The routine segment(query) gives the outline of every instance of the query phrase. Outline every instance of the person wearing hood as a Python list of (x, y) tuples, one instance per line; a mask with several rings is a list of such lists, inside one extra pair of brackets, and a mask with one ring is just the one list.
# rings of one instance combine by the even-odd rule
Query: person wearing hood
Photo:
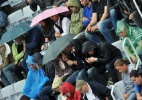
[(108, 43), (102, 42), (104, 43), (97, 44), (90, 41), (85, 41), (87, 42), (83, 43), (82, 48), (82, 53), (87, 53), (88, 55), (88, 57), (86, 59), (87, 63), (88, 63), (93, 66), (92, 69), (89, 70), (90, 76), (92, 78), (95, 76), (94, 73), (95, 70), (97, 69), (98, 72), (104, 74), (107, 68), (108, 73), (112, 79), (113, 81), (113, 83), (115, 83), (119, 81), (118, 77), (116, 73), (116, 70), (114, 68), (114, 63), (118, 58), (122, 58), (122, 56), (120, 50), (114, 46)]
[[(120, 20), (122, 21), (118, 21), (117, 24), (117, 35), (121, 37), (122, 41), (123, 40), (127, 37), (130, 39), (137, 52), (140, 57), (141, 60), (142, 58), (142, 29), (137, 27), (132, 27), (128, 25), (128, 24), (123, 21), (125, 20)], [(129, 43), (127, 42), (126, 41), (125, 48), (126, 50), (129, 55), (134, 63), (136, 63), (136, 57)]]
[(63, 84), (62, 82), (62, 86), (61, 90), (63, 95), (67, 97), (67, 99), (65, 100), (81, 100), (81, 93), (79, 91), (75, 91), (75, 87), (71, 84), (68, 82), (64, 82)]
[(44, 65), (42, 65), (43, 55), (42, 55), (38, 52), (37, 52), (33, 54), (33, 62), (37, 65), (35, 66), (39, 69), (42, 69), (43, 70), (45, 75), (49, 78), (49, 81), (47, 81), (43, 88), (42, 88), (38, 94), (39, 98), (42, 100), (50, 100), (50, 97), (53, 91), (52, 90), (52, 86), (53, 80), (55, 76), (55, 68), (52, 61), (51, 61)]
[(72, 12), (71, 17), (70, 32), (72, 34), (78, 34), (83, 31), (84, 25), (83, 27), (82, 20), (82, 8), (81, 8), (78, 0), (68, 0), (68, 6), (69, 8)]

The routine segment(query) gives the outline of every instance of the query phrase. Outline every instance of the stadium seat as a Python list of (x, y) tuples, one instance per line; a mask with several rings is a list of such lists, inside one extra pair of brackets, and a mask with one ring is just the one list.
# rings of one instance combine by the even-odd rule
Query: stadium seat
[(124, 89), (123, 82), (124, 81), (120, 81), (116, 83), (115, 83), (112, 88), (111, 93), (113, 100), (125, 100), (122, 94), (123, 94)]
[(22, 10), (21, 9), (14, 12), (8, 16), (8, 24), (11, 24), (15, 22), (24, 18), (24, 16)]
[(27, 6), (23, 8), (23, 11), (24, 17), (34, 17), (32, 15), (38, 11), (40, 10), (39, 6), (37, 7), (37, 11), (35, 12), (33, 12), (30, 8), (30, 6)]

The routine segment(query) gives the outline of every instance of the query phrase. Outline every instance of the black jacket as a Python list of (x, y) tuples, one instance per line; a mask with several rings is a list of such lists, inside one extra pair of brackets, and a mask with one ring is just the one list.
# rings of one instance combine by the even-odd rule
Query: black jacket
[(111, 90), (105, 86), (101, 85), (101, 84), (94, 81), (89, 81), (91, 82), (87, 82), (90, 86), (94, 95), (96, 96), (101, 100), (106, 100), (105, 96), (106, 98), (107, 96), (109, 100), (112, 100), (111, 94)]

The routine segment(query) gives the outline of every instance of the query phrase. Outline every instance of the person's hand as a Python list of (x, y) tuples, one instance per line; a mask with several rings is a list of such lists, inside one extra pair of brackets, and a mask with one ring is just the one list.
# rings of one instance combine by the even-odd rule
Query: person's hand
[(133, 17), (133, 13), (132, 12), (129, 16), (130, 21)]
[(130, 15), (130, 13), (126, 10), (124, 10), (124, 12), (125, 14)]
[(68, 2), (66, 2), (64, 3), (67, 8), (68, 6)]
[(91, 26), (89, 25), (87, 26), (85, 31), (88, 32), (92, 31), (91, 30)]
[(134, 63), (138, 62), (137, 61), (135, 56), (133, 56), (135, 55), (131, 56), (131, 58), (133, 62)]
[(25, 0), (28, 2), (26, 3), (32, 4), (33, 2), (33, 0)]
[(84, 17), (81, 19), (84, 21), (88, 20), (88, 18)]
[(96, 25), (92, 27), (91, 28), (91, 32), (93, 32), (97, 30), (98, 28)]
[(123, 94), (123, 96), (125, 99), (126, 100), (127, 100), (128, 96), (128, 94)]
[(45, 46), (46, 45), (42, 45), (41, 48), (42, 52), (44, 50)]
[(56, 32), (55, 31), (55, 36), (56, 38), (60, 38), (62, 35), (60, 33)]
[(67, 64), (71, 66), (72, 64), (73, 66), (73, 61), (71, 60), (69, 60), (68, 59)]
[(52, 8), (57, 8), (57, 6), (52, 6)]
[(23, 41), (23, 51), (25, 54), (26, 50), (26, 45)]
[(89, 57), (91, 58), (87, 58), (86, 60), (89, 64), (95, 62), (97, 62), (98, 59), (94, 57)]

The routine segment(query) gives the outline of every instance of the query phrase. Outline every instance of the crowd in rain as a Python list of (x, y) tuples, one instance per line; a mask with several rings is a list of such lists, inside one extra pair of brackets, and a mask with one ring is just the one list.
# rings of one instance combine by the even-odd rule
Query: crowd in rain
[[(25, 33), (17, 37), (13, 40), (7, 43), (0, 43), (0, 53), (1, 87), (5, 87), (14, 83), (21, 80), (26, 79), (26, 82), (22, 92), (22, 96), (19, 100), (28, 100), (32, 99), (37, 100), (113, 100), (111, 94), (111, 87), (108, 85), (113, 85), (118, 82), (122, 80), (124, 88), (123, 97), (126, 100), (142, 100), (142, 65), (139, 65), (139, 69), (135, 69), (138, 59), (142, 60), (142, 18), (139, 13), (134, 4), (133, 0), (26, 0), (32, 11), (36, 11), (38, 6), (39, 6), (42, 11), (53, 9), (64, 6), (68, 8), (69, 11), (60, 13), (60, 12), (40, 21), (38, 24), (32, 27), (28, 27), (32, 28)], [(125, 38), (129, 38), (137, 54), (137, 56), (133, 49), (128, 41), (125, 43), (124, 48), (127, 53), (127, 55), (123, 52), (117, 46), (113, 45), (116, 42), (121, 40), (123, 42)], [(6, 24), (5, 24), (4, 20), (6, 15), (0, 10), (0, 15), (3, 16), (0, 20), (0, 27), (4, 28)], [(142, 11), (142, 0), (136, 0), (139, 5), (140, 10)]]

